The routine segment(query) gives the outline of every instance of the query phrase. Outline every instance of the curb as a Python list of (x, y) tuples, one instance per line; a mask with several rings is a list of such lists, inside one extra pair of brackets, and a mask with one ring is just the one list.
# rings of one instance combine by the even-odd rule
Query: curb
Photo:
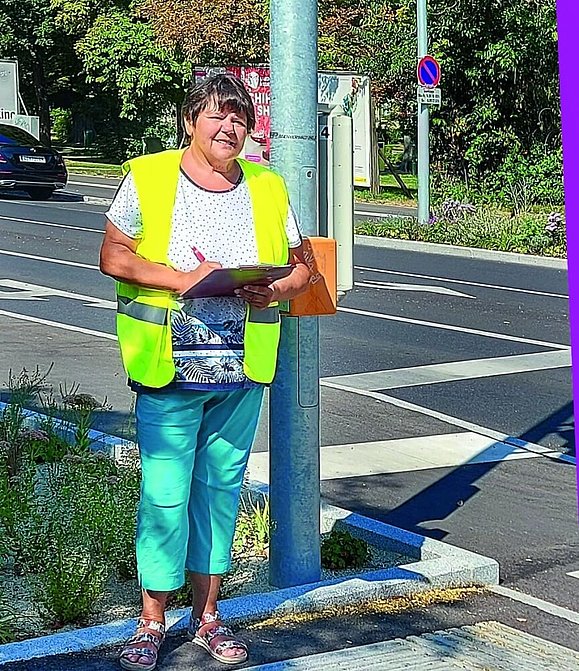
[[(349, 604), (403, 596), (442, 588), (493, 585), (499, 583), (499, 567), (496, 561), (468, 551), (394, 527), (328, 504), (322, 504), (322, 514), (327, 525), (344, 529), (365, 540), (413, 556), (415, 561), (394, 568), (364, 572), (347, 578), (337, 578), (299, 586), (224, 600), (220, 602), (219, 609), (224, 618), (237, 625), (258, 621), (276, 615), (316, 611)], [(136, 622), (136, 617), (107, 624), (50, 635), (15, 643), (0, 645), (0, 667), (8, 663), (36, 658), (89, 651), (94, 649), (119, 645), (132, 635)], [(186, 608), (167, 612), (167, 628), (170, 635), (182, 634), (187, 628), (190, 610)], [(253, 483), (253, 491), (262, 494), (268, 490), (262, 483)]]
[(376, 236), (354, 235), (355, 244), (366, 246), (404, 251), (409, 251), (429, 253), (481, 260), (536, 266), (567, 270), (567, 259), (540, 256), (467, 247), (463, 247), (443, 244), (375, 237)]
[[(499, 584), (499, 566), (496, 560), (413, 533), (323, 502), (320, 509), (322, 533), (340, 527), (371, 544), (409, 557), (410, 563), (386, 569), (368, 571), (346, 577), (342, 577), (299, 586), (227, 599), (220, 602), (220, 611), (225, 618), (235, 623), (247, 623), (282, 614), (319, 611), (329, 607), (407, 595), (439, 588), (493, 585)], [(42, 657), (79, 652), (122, 644), (133, 633), (136, 617), (107, 624), (0, 645), (0, 667), (8, 663)], [(137, 447), (129, 441), (96, 431), (91, 431), (90, 436), (95, 442), (95, 449), (105, 449), (112, 457), (122, 459), (126, 450), (134, 451)], [(183, 632), (188, 625), (189, 608), (167, 612), (167, 622), (171, 635)], [(262, 496), (270, 490), (266, 483), (249, 482), (249, 495)], [(41, 414), (25, 410), (26, 421), (33, 422), (41, 418)], [(6, 407), (7, 403), (0, 403), (0, 411)], [(65, 429), (71, 427), (63, 423)]]

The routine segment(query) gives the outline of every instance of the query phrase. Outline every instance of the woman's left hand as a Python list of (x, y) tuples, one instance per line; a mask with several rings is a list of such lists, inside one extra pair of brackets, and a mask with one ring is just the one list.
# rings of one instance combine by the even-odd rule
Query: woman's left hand
[(274, 284), (268, 286), (252, 285), (248, 285), (235, 291), (235, 295), (241, 298), (253, 307), (257, 309), (265, 309), (273, 302), (277, 300), (275, 296), (276, 293)]

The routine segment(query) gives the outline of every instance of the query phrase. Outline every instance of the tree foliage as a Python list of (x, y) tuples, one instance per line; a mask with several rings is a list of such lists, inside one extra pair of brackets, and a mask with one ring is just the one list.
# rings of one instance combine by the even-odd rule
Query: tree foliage
[(120, 117), (144, 121), (155, 116), (169, 105), (174, 104), (182, 98), (184, 85), (189, 76), (189, 67), (156, 41), (151, 25), (117, 9), (113, 9), (97, 18), (83, 37), (77, 42), (76, 49), (84, 65), (87, 81), (97, 83), (103, 92), (115, 95), (120, 105)]
[(18, 60), (19, 68), (20, 89), (28, 112), (39, 115), (41, 135), (47, 141), (50, 137), (50, 101), (71, 94), (78, 82), (78, 73), (81, 68), (73, 50), (73, 43), (54, 21), (54, 13), (49, 0), (2, 0), (0, 8), (0, 57)]
[[(555, 0), (429, 0), (429, 52), (440, 60), (442, 71), (443, 105), (439, 111), (433, 111), (433, 154), (439, 158), (439, 169), (447, 174), (473, 178), (492, 173), (510, 156), (536, 154), (539, 147), (546, 156), (560, 145), (560, 118)], [(415, 0), (369, 0), (359, 24), (353, 26), (353, 40), (356, 46), (356, 69), (370, 75), (377, 101), (386, 105), (398, 128), (411, 134), (415, 133), (417, 37)], [(325, 54), (326, 61), (334, 67), (352, 67), (353, 62), (334, 49)]]
[[(239, 0), (234, 10), (222, 0), (200, 0), (193, 7), (188, 0), (3, 0), (0, 12), (0, 56), (18, 58), (25, 97), (42, 117), (46, 133), (49, 106), (87, 102), (84, 109), (111, 120), (119, 133), (140, 134), (165, 109), (181, 99), (193, 66), (268, 62), (269, 0)], [(430, 51), (442, 65), (443, 106), (432, 111), (433, 151), (440, 173), (472, 181), (498, 173), (520, 159), (535, 166), (545, 163), (534, 171), (552, 174), (557, 161), (545, 160), (560, 149), (560, 125), (555, 0), (428, 0)], [(319, 0), (319, 68), (351, 70), (371, 76), (374, 99), (386, 110), (393, 140), (403, 134), (416, 135), (416, 0)]]
[(199, 0), (192, 12), (190, 0), (142, 0), (138, 6), (138, 13), (149, 21), (161, 43), (166, 46), (174, 46), (181, 50), (191, 62), (201, 65), (213, 65), (266, 62), (268, 57), (268, 0), (238, 0), (233, 11), (231, 4), (220, 0)]

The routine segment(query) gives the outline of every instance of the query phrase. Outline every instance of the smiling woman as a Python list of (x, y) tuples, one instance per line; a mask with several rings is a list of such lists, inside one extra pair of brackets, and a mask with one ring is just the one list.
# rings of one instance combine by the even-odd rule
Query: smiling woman
[[(137, 561), (144, 604), (136, 634), (121, 651), (121, 667), (135, 671), (152, 671), (165, 633), (164, 614), (168, 593), (182, 586), (186, 569), (190, 574), (194, 594), (189, 632), (192, 639), (215, 659), (228, 664), (246, 661), (247, 648), (220, 619), (217, 601), (222, 574), (228, 572), (241, 484), (257, 426), (264, 389), (274, 378), (280, 332), (279, 301), (291, 299), (306, 289), (311, 275), (304, 261), (301, 237), (283, 179), (268, 169), (237, 157), (255, 123), (253, 104), (241, 81), (228, 73), (210, 78), (190, 89), (182, 109), (190, 147), (136, 158), (123, 166), (125, 177), (110, 208), (101, 254), (101, 271), (117, 279), (117, 330), (122, 357), (132, 390), (136, 391), (137, 434), (142, 462), (142, 491), (137, 530)], [(292, 263), (291, 274), (266, 286), (246, 285), (230, 296), (185, 298), (188, 291), (217, 268), (261, 264), (280, 266)]]

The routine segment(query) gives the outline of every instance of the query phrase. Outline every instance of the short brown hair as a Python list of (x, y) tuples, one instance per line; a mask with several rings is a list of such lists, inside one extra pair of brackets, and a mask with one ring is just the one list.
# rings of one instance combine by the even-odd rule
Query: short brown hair
[(253, 102), (242, 81), (231, 73), (219, 73), (211, 76), (191, 86), (185, 98), (182, 108), (182, 115), (194, 125), (199, 115), (203, 111), (214, 101), (220, 110), (231, 110), (238, 114), (242, 114), (246, 117), (248, 132), (252, 131), (255, 126), (255, 112)]

